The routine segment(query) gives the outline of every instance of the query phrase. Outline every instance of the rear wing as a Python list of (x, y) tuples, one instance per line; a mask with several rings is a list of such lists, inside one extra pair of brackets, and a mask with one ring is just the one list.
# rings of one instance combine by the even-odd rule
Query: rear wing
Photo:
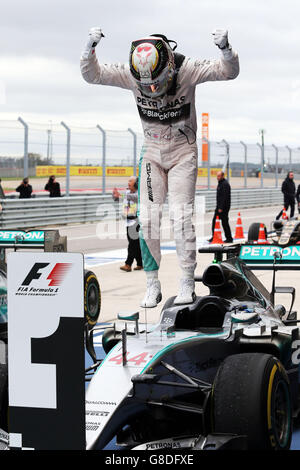
[(248, 245), (241, 245), (239, 255), (239, 259), (246, 263), (251, 269), (266, 270), (270, 269), (283, 270), (300, 270), (300, 245), (294, 245), (285, 247), (272, 245)]
[(205, 246), (198, 249), (199, 253), (213, 253), (215, 256), (215, 262), (223, 261), (223, 254), (228, 258), (236, 257), (242, 261), (253, 270), (270, 270), (275, 268), (277, 270), (300, 270), (300, 245), (285, 246), (249, 244), (236, 244), (227, 246), (220, 245), (210, 246)]
[(1, 259), (5, 260), (5, 250), (9, 248), (16, 250), (19, 249), (41, 249), (46, 252), (67, 252), (67, 237), (60, 235), (58, 230), (32, 230), (28, 231), (16, 230), (2, 230), (0, 233), (0, 247)]

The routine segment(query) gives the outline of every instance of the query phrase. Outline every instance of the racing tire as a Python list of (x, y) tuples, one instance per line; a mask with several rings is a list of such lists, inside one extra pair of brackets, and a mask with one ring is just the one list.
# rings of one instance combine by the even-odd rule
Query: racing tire
[[(248, 231), (248, 242), (258, 241), (259, 235), (260, 223), (252, 223), (249, 228)], [(265, 236), (267, 240), (267, 230), (265, 224), (264, 226)]]
[(3, 429), (4, 431), (8, 431), (8, 369), (7, 364), (0, 364), (0, 429)]
[(101, 292), (100, 288), (99, 283), (95, 274), (91, 271), (85, 270), (84, 273), (84, 313), (85, 321), (90, 331), (96, 324), (98, 320), (100, 314), (101, 304)]
[(227, 357), (221, 365), (218, 371), (214, 382), (212, 395), (213, 417), (214, 421), (213, 426), (215, 433), (230, 433), (247, 436), (247, 446), (249, 450), (289, 450), (292, 436), (292, 409), (289, 382), (286, 372), (279, 360), (271, 355), (258, 353), (245, 353)]

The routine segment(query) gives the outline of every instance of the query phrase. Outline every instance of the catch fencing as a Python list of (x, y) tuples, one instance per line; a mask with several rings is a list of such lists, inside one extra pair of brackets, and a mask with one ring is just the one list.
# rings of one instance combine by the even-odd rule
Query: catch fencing
[[(132, 173), (136, 175), (139, 156), (143, 143), (143, 134), (130, 128), (123, 130), (109, 130), (97, 123), (93, 125), (85, 127), (73, 125), (67, 122), (53, 122), (39, 123), (27, 122), (20, 116), (18, 120), (0, 121), (0, 176), (20, 177), (20, 171), (23, 177), (28, 176), (34, 176), (36, 166), (40, 164), (66, 166), (66, 176), (61, 179), (64, 192), (68, 197), (71, 189), (77, 189), (78, 179), (70, 177), (70, 166), (74, 165), (95, 166), (101, 166), (101, 176), (93, 180), (94, 187), (104, 194), (108, 191), (106, 167), (132, 167)], [(227, 176), (230, 181), (232, 188), (266, 188), (273, 187), (278, 188), (287, 171), (292, 170), (300, 177), (300, 148), (291, 146), (260, 143), (230, 142), (224, 139), (218, 142), (198, 139), (199, 156), (198, 161), (199, 172), (197, 184), (198, 189), (211, 189), (216, 183), (216, 169), (221, 168), (227, 170)], [(202, 161), (202, 144), (207, 144), (207, 161)]]

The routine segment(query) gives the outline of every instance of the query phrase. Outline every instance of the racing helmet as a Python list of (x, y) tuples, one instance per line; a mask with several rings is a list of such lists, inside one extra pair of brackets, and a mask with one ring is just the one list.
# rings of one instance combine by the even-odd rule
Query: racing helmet
[(164, 95), (170, 88), (175, 71), (174, 53), (169, 44), (170, 41), (163, 35), (152, 35), (148, 37), (133, 41), (131, 47), (129, 60), (130, 64), (130, 71), (140, 90), (146, 96), (154, 98)]

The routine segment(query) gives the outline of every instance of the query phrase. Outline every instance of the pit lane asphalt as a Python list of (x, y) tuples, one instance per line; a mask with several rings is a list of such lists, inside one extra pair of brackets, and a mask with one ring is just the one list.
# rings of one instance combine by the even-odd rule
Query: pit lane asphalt
[[(119, 221), (112, 221), (96, 223), (80, 224), (64, 226), (56, 226), (62, 235), (67, 235), (68, 239), (68, 251), (73, 252), (81, 252), (85, 254), (89, 253), (106, 251), (123, 248), (127, 247), (126, 228), (123, 220)], [(241, 213), (243, 228), (247, 233), (250, 224), (256, 222), (264, 222), (269, 231), (272, 222), (277, 214), (282, 208), (282, 206), (265, 207), (261, 207), (229, 211), (229, 218), (231, 229), (234, 237), (238, 213)], [(211, 235), (211, 224), (213, 213), (209, 212), (204, 215), (204, 221), (197, 217), (196, 222), (196, 233), (198, 237), (205, 237), (209, 238)], [(168, 221), (168, 217), (164, 215), (163, 220), (167, 230), (170, 225)], [(171, 238), (167, 236), (163, 241), (169, 241)]]

